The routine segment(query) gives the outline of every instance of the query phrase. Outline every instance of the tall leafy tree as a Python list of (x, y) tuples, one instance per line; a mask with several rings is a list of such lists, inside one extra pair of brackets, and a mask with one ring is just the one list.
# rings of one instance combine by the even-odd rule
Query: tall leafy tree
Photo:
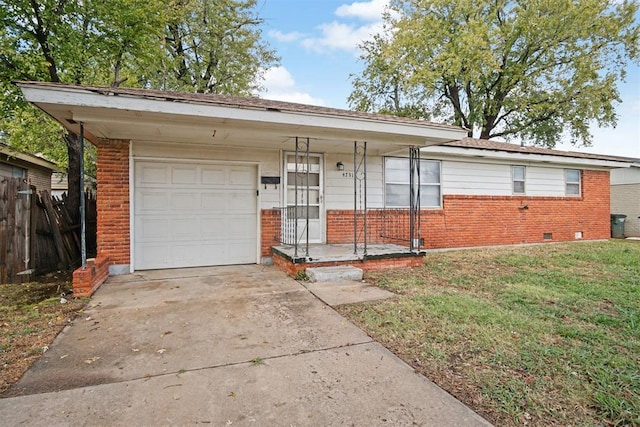
[(151, 75), (147, 75), (149, 86), (163, 89), (207, 93), (246, 95), (259, 88), (261, 71), (278, 63), (277, 57), (261, 38), (260, 26), (263, 21), (256, 13), (256, 0), (178, 0), (174, 5), (166, 24), (164, 43), (165, 52)]
[(352, 107), (370, 111), (382, 110), (416, 117), (444, 119), (450, 123), (466, 127), (484, 139), (497, 137), (512, 138), (552, 147), (562, 135), (567, 135), (573, 143), (590, 144), (589, 124), (594, 121), (601, 126), (616, 125), (615, 104), (620, 101), (617, 83), (625, 78), (625, 68), (630, 61), (639, 61), (639, 27), (634, 17), (638, 9), (636, 1), (584, 0), (393, 0), (385, 17), (386, 31), (362, 46), (365, 68), (361, 75), (354, 77), (354, 89), (349, 98)]
[(2, 107), (0, 121), (0, 131), (4, 139), (12, 145), (26, 151), (43, 153), (68, 169), (68, 207), (75, 220), (79, 217), (80, 189), (80, 161), (82, 154), (78, 136), (64, 130), (37, 110), (24, 102), (18, 89), (11, 84), (11, 80), (34, 80), (81, 84), (118, 84), (125, 80), (120, 78), (124, 57), (135, 58), (144, 54), (145, 41), (161, 34), (162, 25), (158, 33), (158, 16), (162, 8), (161, 2), (154, 0), (113, 0), (106, 6), (104, 2), (87, 0), (82, 2), (63, 0), (14, 0), (0, 2), (0, 20), (3, 29), (0, 35), (0, 60), (3, 66), (0, 72), (1, 82), (0, 94)]
[(11, 82), (15, 80), (35, 80), (78, 84), (150, 87), (163, 89), (234, 94), (247, 94), (258, 85), (260, 71), (276, 62), (277, 58), (261, 40), (258, 26), (262, 21), (252, 12), (256, 1), (224, 0), (122, 0), (0, 0), (0, 137), (13, 146), (32, 152), (41, 152), (68, 169), (69, 186), (68, 197), (69, 209), (77, 218), (79, 214), (80, 147), (78, 137), (64, 130), (36, 109), (24, 102), (19, 91)]

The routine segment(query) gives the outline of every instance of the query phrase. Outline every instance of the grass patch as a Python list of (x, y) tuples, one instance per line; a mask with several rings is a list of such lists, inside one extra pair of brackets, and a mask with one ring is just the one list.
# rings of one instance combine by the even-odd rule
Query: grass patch
[(257, 366), (264, 365), (265, 363), (264, 359), (260, 357), (255, 357), (249, 362), (251, 362), (253, 366)]
[(640, 242), (613, 241), (500, 248), (428, 254), (424, 267), (371, 274), (368, 280), (400, 295), (397, 299), (340, 307), (342, 312), (419, 371), (497, 425), (640, 425)]
[(65, 304), (61, 303), (61, 293), (70, 291), (71, 285), (67, 278), (53, 277), (53, 281), (49, 283), (5, 284), (0, 285), (0, 394), (8, 389), (11, 385), (19, 380), (22, 375), (42, 354), (58, 333), (73, 319), (86, 303), (87, 299), (78, 299), (68, 296)]

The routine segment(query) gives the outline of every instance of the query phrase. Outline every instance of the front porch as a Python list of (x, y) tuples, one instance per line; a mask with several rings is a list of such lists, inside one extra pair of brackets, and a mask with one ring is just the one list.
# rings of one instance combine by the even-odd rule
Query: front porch
[[(346, 173), (344, 162), (338, 161), (335, 165), (341, 176), (336, 182), (346, 178), (351, 181), (352, 209), (346, 209), (348, 197), (344, 190), (348, 186), (342, 183), (333, 184), (333, 193), (327, 193), (337, 200), (343, 198), (339, 205), (341, 209), (326, 209), (324, 202), (324, 184), (322, 156), (312, 153), (310, 149), (310, 138), (295, 137), (294, 150), (284, 154), (284, 206), (262, 211), (262, 255), (273, 255), (274, 264), (293, 276), (309, 267), (348, 265), (360, 268), (364, 271), (402, 267), (415, 267), (421, 265), (424, 254), (420, 234), (420, 190), (422, 182), (420, 178), (420, 152), (418, 146), (408, 146), (408, 168), (402, 176), (403, 186), (406, 178), (406, 207), (388, 208), (381, 199), (377, 199), (376, 207), (371, 207), (368, 191), (368, 141), (353, 141), (353, 166)], [(321, 245), (313, 242), (326, 242)]]
[(302, 250), (299, 246), (297, 250), (294, 245), (280, 245), (271, 247), (274, 264), (292, 276), (311, 267), (318, 267), (347, 265), (361, 268), (364, 272), (391, 268), (416, 267), (422, 266), (423, 262), (425, 251), (417, 251), (401, 245), (380, 243), (367, 245), (366, 251), (362, 248), (355, 249), (353, 244), (309, 244), (307, 249)]

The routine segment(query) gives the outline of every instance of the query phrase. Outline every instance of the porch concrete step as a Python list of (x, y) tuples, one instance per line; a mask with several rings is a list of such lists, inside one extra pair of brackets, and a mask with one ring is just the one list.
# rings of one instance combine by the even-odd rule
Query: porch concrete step
[(332, 266), (330, 267), (311, 267), (306, 269), (305, 271), (311, 282), (324, 282), (348, 280), (361, 281), (363, 277), (363, 270), (352, 266)]

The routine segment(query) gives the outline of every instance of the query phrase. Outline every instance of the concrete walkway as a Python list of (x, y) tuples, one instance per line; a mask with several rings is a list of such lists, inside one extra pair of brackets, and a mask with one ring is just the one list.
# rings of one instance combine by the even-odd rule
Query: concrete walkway
[(94, 296), (85, 312), (60, 334), (49, 350), (0, 401), (0, 418), (2, 425), (226, 425), (417, 425), (460, 426), (489, 425), (482, 418), (422, 376), (314, 296), (304, 287), (273, 267), (236, 266), (158, 271), (111, 278)]

